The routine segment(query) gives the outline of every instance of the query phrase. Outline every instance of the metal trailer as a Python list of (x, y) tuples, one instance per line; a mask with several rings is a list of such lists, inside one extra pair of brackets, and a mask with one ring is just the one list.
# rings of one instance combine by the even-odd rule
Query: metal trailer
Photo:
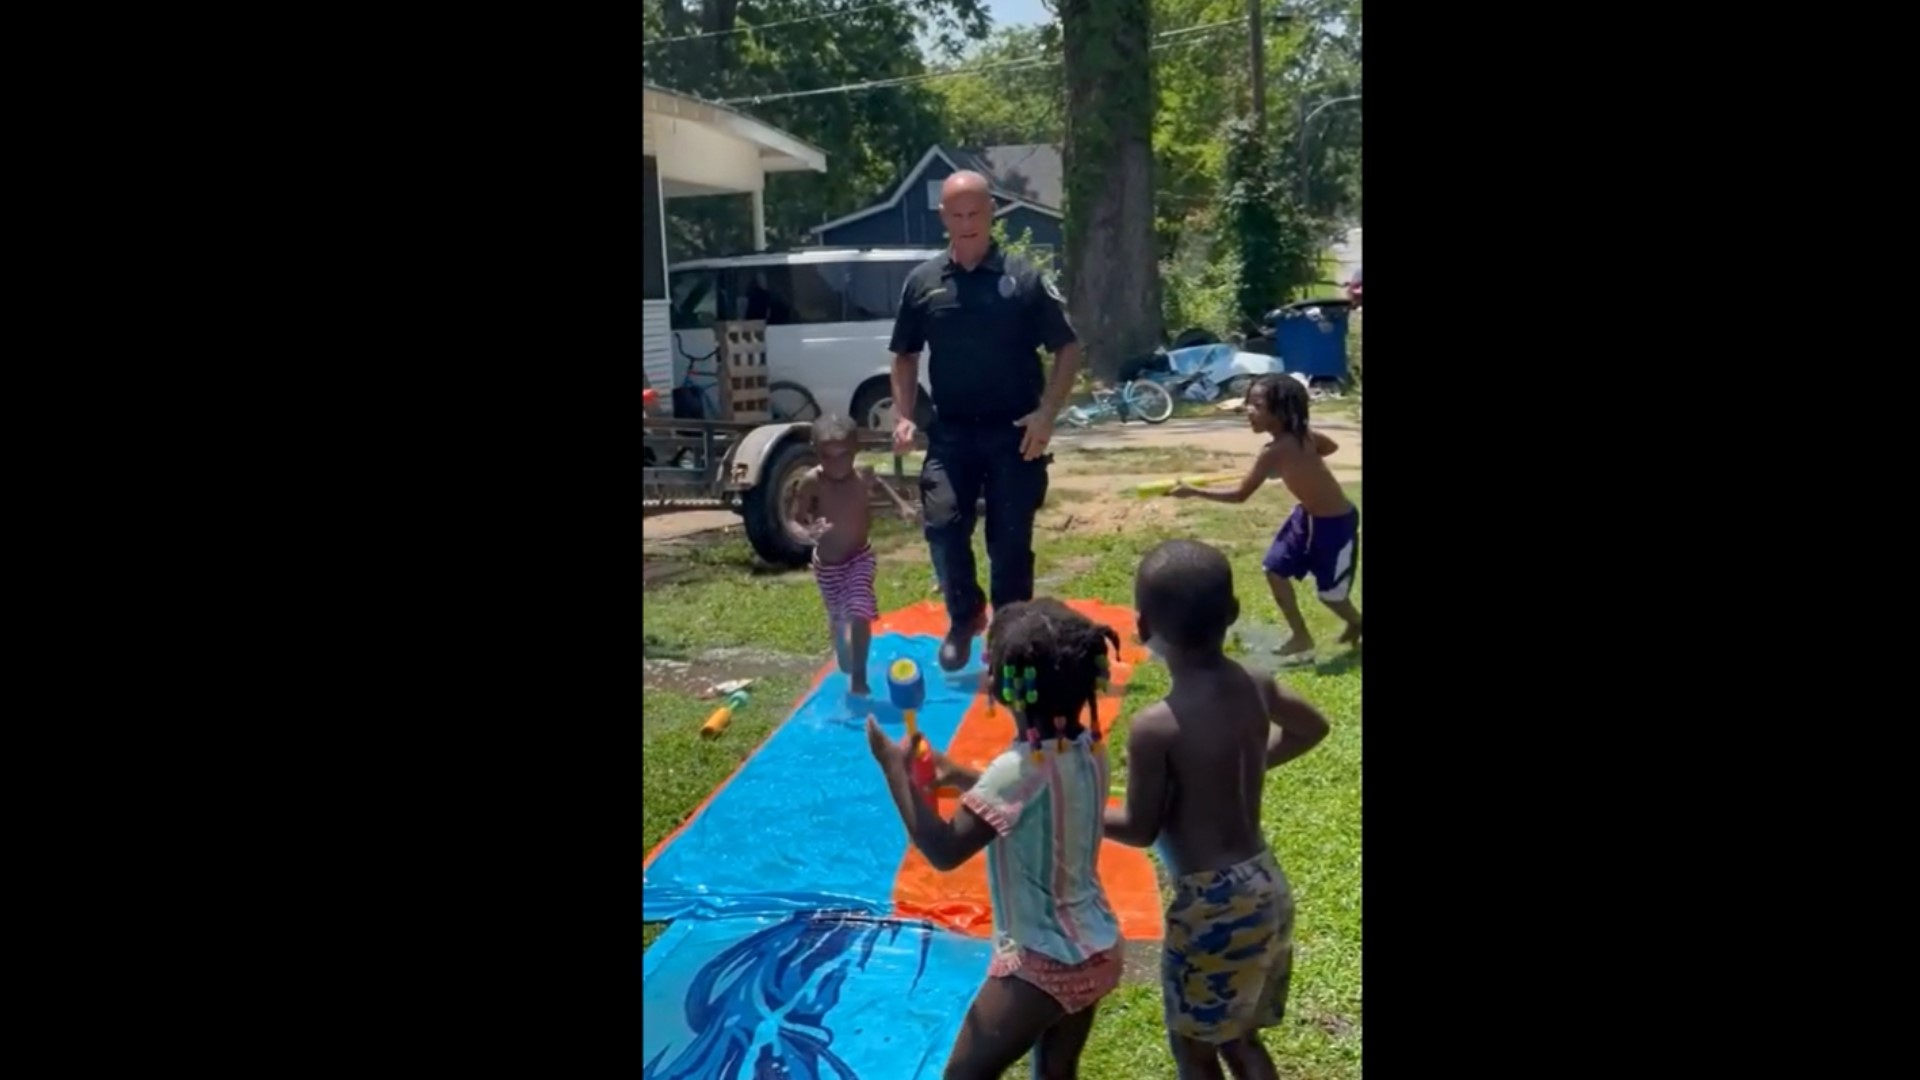
[[(719, 507), (734, 510), (742, 517), (747, 537), (758, 556), (774, 566), (799, 567), (809, 563), (813, 546), (792, 527), (794, 491), (804, 472), (819, 462), (809, 437), (810, 422), (759, 423), (683, 419), (648, 416), (643, 419), (643, 515), (680, 509)], [(882, 480), (908, 499), (917, 499), (917, 479), (905, 476), (903, 458), (895, 454), (891, 474), (882, 474)], [(861, 430), (856, 437), (860, 452), (891, 451), (891, 433)], [(892, 509), (883, 496), (875, 495), (875, 505)], [(924, 435), (916, 436), (916, 447), (925, 448)]]

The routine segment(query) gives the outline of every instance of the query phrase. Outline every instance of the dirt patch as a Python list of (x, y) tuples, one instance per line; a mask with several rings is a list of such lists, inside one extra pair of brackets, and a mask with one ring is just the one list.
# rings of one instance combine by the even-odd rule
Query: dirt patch
[(672, 507), (643, 508), (642, 535), (644, 543), (678, 540), (718, 531), (733, 532), (743, 528), (739, 514), (729, 510), (707, 508), (687, 509)]
[(825, 658), (749, 648), (715, 648), (684, 658), (668, 655), (645, 656), (643, 660), (643, 691), (664, 690), (699, 696), (718, 682), (745, 678), (762, 679), (779, 676), (811, 676), (820, 668)]
[(1177, 505), (1173, 500), (1136, 498), (1130, 494), (1130, 485), (1123, 485), (1124, 494), (1114, 492), (1115, 478), (1104, 478), (1098, 487), (1072, 488), (1075, 497), (1065, 500), (1051, 498), (1036, 520), (1036, 530), (1075, 535), (1117, 534), (1147, 526), (1164, 525), (1173, 522)]
[(1167, 476), (1244, 468), (1250, 456), (1242, 452), (1183, 446), (1086, 448), (1063, 454), (1055, 459), (1052, 471), (1055, 475), (1134, 473), (1152, 473)]
[(659, 583), (683, 576), (695, 568), (689, 563), (668, 559), (658, 559), (648, 558), (643, 553), (643, 589)]
[(1335, 1038), (1340, 1038), (1350, 1035), (1355, 1025), (1354, 1021), (1340, 1015), (1331, 1013), (1316, 1013), (1302, 1018), (1329, 1036)]
[(1160, 965), (1164, 949), (1161, 942), (1148, 940), (1130, 940), (1126, 942), (1122, 971), (1122, 983), (1132, 985), (1159, 985), (1161, 981)]

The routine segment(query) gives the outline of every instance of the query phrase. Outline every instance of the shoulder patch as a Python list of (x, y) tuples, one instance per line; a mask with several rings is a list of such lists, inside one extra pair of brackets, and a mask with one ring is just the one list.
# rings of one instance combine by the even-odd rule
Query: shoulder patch
[(1066, 301), (1059, 288), (1053, 274), (1043, 272), (1039, 274), (1044, 291), (1049, 297), (1059, 304), (1065, 305)]

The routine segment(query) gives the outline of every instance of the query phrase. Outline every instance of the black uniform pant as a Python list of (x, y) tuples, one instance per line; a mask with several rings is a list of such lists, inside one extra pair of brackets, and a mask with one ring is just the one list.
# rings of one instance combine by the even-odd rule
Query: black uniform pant
[(985, 541), (990, 564), (991, 601), (995, 608), (1032, 599), (1034, 574), (1033, 523), (1047, 490), (1049, 454), (1032, 461), (1023, 460), (1019, 447), (1025, 430), (1015, 426), (962, 426), (937, 421), (928, 432), (929, 446), (920, 480), (926, 536), (950, 618), (955, 627), (968, 627), (981, 614), (986, 599), (979, 585), (972, 542), (978, 501), (985, 495)]

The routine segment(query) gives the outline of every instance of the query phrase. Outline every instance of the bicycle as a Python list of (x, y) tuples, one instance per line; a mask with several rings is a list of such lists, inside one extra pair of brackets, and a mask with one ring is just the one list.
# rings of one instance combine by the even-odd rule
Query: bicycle
[(1124, 383), (1117, 389), (1096, 388), (1092, 394), (1093, 400), (1090, 406), (1069, 406), (1060, 413), (1055, 423), (1063, 421), (1077, 428), (1084, 428), (1107, 417), (1116, 417), (1123, 423), (1133, 417), (1150, 424), (1163, 423), (1172, 416), (1174, 409), (1173, 395), (1165, 385), (1148, 379), (1136, 379)]
[[(687, 397), (689, 407), (697, 404), (700, 419), (720, 417), (721, 409), (716, 392), (722, 375), (717, 357), (719, 347), (697, 358), (686, 351), (678, 333), (673, 333), (672, 338), (675, 350), (687, 361), (686, 373), (680, 385), (679, 395)], [(807, 388), (791, 381), (777, 380), (768, 385), (768, 399), (771, 418), (777, 422), (812, 421), (822, 416), (822, 410), (817, 400)], [(696, 370), (697, 366), (711, 361), (715, 368), (710, 372)]]

